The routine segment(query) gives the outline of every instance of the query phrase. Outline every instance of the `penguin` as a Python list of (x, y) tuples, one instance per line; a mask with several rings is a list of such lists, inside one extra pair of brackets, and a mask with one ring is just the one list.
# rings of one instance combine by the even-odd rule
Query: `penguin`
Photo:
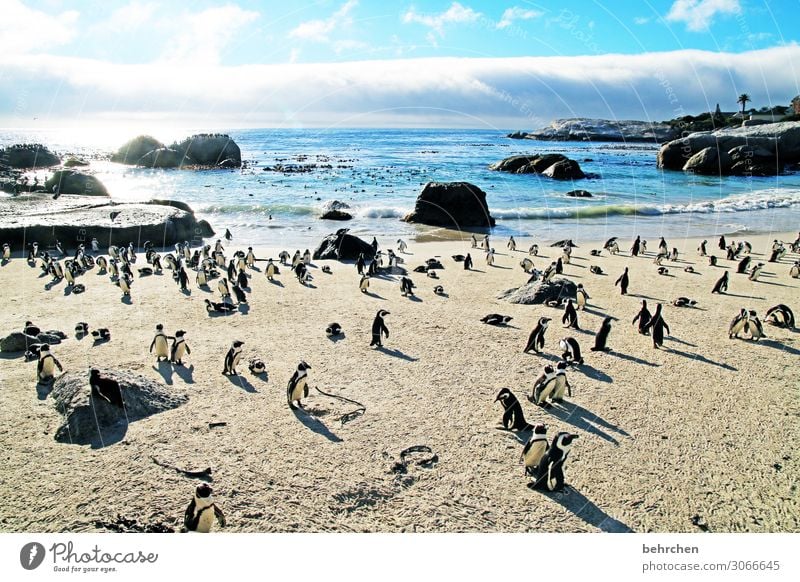
[(669, 260), (675, 262), (679, 261), (678, 260), (679, 254), (678, 249), (673, 247), (673, 248), (669, 256)]
[(590, 252), (590, 255), (595, 257), (600, 256), (601, 256), (601, 251), (596, 249), (592, 249)]
[(590, 298), (583, 285), (579, 283), (576, 290), (576, 304), (578, 310), (584, 310)]
[(26, 321), (23, 329), (23, 333), (29, 336), (37, 336), (41, 333), (41, 329), (30, 321)]
[[(300, 361), (295, 371), (287, 384), (287, 402), (292, 410), (299, 408), (303, 408), (302, 404), (300, 400), (308, 396), (309, 391), (308, 380), (308, 374), (307, 370), (312, 367), (304, 361)], [(297, 407), (293, 404), (297, 401)]]
[(697, 250), (699, 255), (702, 256), (706, 256), (707, 254), (707, 240), (703, 240), (700, 244)]
[(402, 253), (406, 253), (405, 252), (407, 248), (407, 243), (401, 239), (397, 239), (398, 252)]
[(471, 236), (471, 248), (477, 248), (477, 239), (474, 233)]
[(365, 258), (363, 253), (360, 253), (358, 258), (356, 262), (357, 273), (360, 275), (364, 275), (365, 262)]
[(765, 316), (765, 321), (782, 328), (793, 329), (795, 326), (795, 319), (792, 310), (787, 305), (779, 304), (768, 309)]
[(711, 293), (723, 294), (723, 293), (727, 292), (728, 288), (729, 276), (729, 272), (725, 271), (724, 275), (717, 281), (713, 288)]
[(342, 328), (339, 323), (333, 322), (334, 323), (329, 323), (325, 330), (326, 336), (331, 337), (336, 337), (342, 335)]
[(169, 351), (168, 338), (163, 331), (163, 324), (157, 324), (156, 329), (156, 333), (151, 343), (149, 350), (150, 354), (155, 351), (157, 362), (162, 359), (167, 360), (169, 357)]
[(65, 280), (67, 281), (67, 286), (70, 287), (74, 285), (75, 283), (74, 276), (72, 270), (69, 268), (65, 268), (63, 271)]
[(538, 256), (539, 249), (538, 244), (532, 244), (530, 248), (529, 249), (529, 255), (536, 256)]
[(490, 249), (486, 254), (486, 261), (487, 265), (492, 266), (494, 263), (494, 249)]
[(379, 244), (376, 237), (373, 237), (373, 242), (372, 240), (371, 245), (374, 251), (377, 252), (379, 245)]
[(209, 533), (215, 520), (219, 523), (220, 527), (225, 527), (226, 521), (223, 511), (216, 504), (213, 497), (213, 490), (207, 483), (203, 483), (196, 488), (195, 495), (185, 511), (184, 520), (183, 532)]
[(305, 285), (311, 278), (311, 277), (305, 264), (300, 259), (297, 263), (293, 270), (297, 279), (301, 284)]
[(75, 333), (79, 340), (80, 339), (89, 334), (89, 327), (88, 323), (84, 322), (78, 322), (75, 327)]
[(138, 269), (139, 276), (141, 277), (150, 276), (154, 273), (152, 268), (148, 267), (143, 267)]
[(155, 253), (152, 257), (152, 263), (153, 269), (155, 273), (162, 273), (163, 269), (161, 262), (161, 258), (159, 254)]
[(749, 281), (757, 281), (764, 266), (764, 263), (758, 263), (752, 268), (748, 277)]
[(105, 378), (101, 376), (99, 370), (92, 368), (90, 372), (89, 384), (91, 389), (91, 396), (98, 397), (104, 400), (109, 404), (119, 408), (124, 408), (125, 405), (119, 383), (111, 378)]
[(537, 324), (534, 328), (529, 336), (528, 341), (524, 350), (523, 353), (528, 353), (532, 350), (538, 353), (540, 353), (545, 344), (545, 333), (551, 319), (547, 317), (540, 317)]
[(83, 284), (77, 284), (73, 287), (72, 292), (75, 294), (79, 294), (85, 292), (86, 288)]
[(542, 276), (543, 283), (547, 283), (555, 276), (556, 272), (556, 263), (552, 262), (545, 270)]
[(217, 239), (215, 245), (214, 253), (220, 253), (224, 251), (224, 248), (222, 244), (220, 239)]
[(776, 246), (774, 246), (769, 259), (768, 258), (768, 262), (775, 263), (773, 262), (778, 262), (786, 255), (786, 250), (784, 246), (776, 241)]
[(739, 313), (731, 322), (729, 326), (729, 339), (739, 338), (738, 334), (745, 330), (748, 322), (749, 315), (748, 311), (744, 308), (742, 308)]
[(481, 244), (484, 251), (488, 252), (490, 249), (490, 241), (489, 236), (488, 234), (484, 236), (484, 237)]
[(743, 252), (747, 254), (751, 254), (752, 250), (752, 245), (747, 241), (745, 241), (739, 245), (741, 246), (740, 252)]
[(228, 285), (228, 280), (225, 278), (221, 278), (218, 282), (218, 290), (223, 300), (230, 295), (230, 291)]
[(232, 289), (236, 297), (237, 303), (247, 303), (247, 296), (245, 291), (238, 285), (234, 283), (232, 286)]
[(208, 275), (204, 267), (201, 266), (197, 271), (196, 280), (198, 287), (203, 287), (207, 286), (208, 282)]
[(368, 292), (369, 284), (369, 280), (370, 278), (365, 273), (361, 278), (359, 285), (359, 288), (361, 292), (366, 294)]
[(668, 250), (668, 245), (663, 236), (660, 239), (659, 245), (659, 249), (660, 253), (662, 251), (667, 252)]
[(659, 252), (655, 257), (653, 263), (659, 266), (661, 266), (664, 260), (668, 257), (667, 253), (663, 252)]
[(669, 274), (669, 270), (665, 267), (659, 267), (657, 270), (658, 274), (663, 276), (667, 276)]
[(190, 355), (191, 353), (189, 346), (187, 345), (184, 337), (186, 332), (183, 330), (177, 330), (170, 350), (170, 361), (175, 365), (183, 366), (182, 359), (184, 355)]
[(763, 337), (767, 337), (764, 332), (762, 324), (757, 315), (756, 311), (751, 310), (745, 327), (745, 331), (751, 333), (751, 340), (757, 341)]
[(796, 279), (800, 278), (800, 261), (796, 261), (790, 269), (789, 274), (790, 277)]
[(238, 375), (236, 368), (242, 356), (242, 347), (245, 343), (236, 339), (232, 344), (225, 357), (223, 373), (225, 375)]
[(273, 281), (276, 274), (278, 274), (278, 268), (274, 263), (272, 258), (270, 258), (266, 267), (265, 272), (268, 281)]
[(464, 270), (471, 270), (473, 265), (471, 255), (468, 253), (464, 259), (464, 263), (463, 264)]
[(99, 242), (96, 238), (92, 238), (91, 243), (92, 251), (96, 253), (97, 252), (99, 251)]
[(329, 265), (324, 265), (321, 267), (321, 271), (326, 274), (332, 274), (332, 271)]
[(180, 267), (180, 269), (178, 272), (178, 281), (180, 285), (182, 291), (187, 291), (188, 289), (189, 279), (188, 275), (185, 270), (184, 267)]
[(747, 255), (738, 263), (737, 268), (737, 274), (745, 274), (747, 271), (751, 261), (751, 256)]
[(516, 242), (513, 236), (511, 236), (507, 244), (507, 248), (512, 251), (516, 251)]
[(568, 328), (580, 329), (578, 323), (578, 316), (571, 299), (568, 299), (565, 305), (564, 314), (562, 320), (563, 327)]
[(252, 358), (249, 363), (248, 368), (252, 375), (257, 375), (262, 374), (266, 372), (266, 365), (261, 359), (257, 358)]
[(97, 258), (96, 263), (98, 267), (100, 274), (104, 274), (107, 271), (108, 267), (108, 263), (106, 258), (102, 256), (101, 256)]
[(581, 353), (579, 344), (575, 338), (571, 337), (567, 337), (559, 341), (560, 346), (564, 351), (561, 358), (566, 362), (573, 365), (578, 365), (584, 363)]
[(691, 274), (692, 274), (695, 272), (693, 267), (692, 266), (688, 266), (684, 268), (684, 272)]
[(426, 271), (427, 278), (438, 279), (438, 276), (435, 270), (430, 270)]
[(234, 259), (231, 259), (227, 267), (227, 272), (228, 278), (232, 283), (236, 278), (236, 267)]
[(510, 316), (506, 316), (499, 314), (493, 313), (487, 315), (481, 319), (483, 323), (496, 326), (506, 325), (514, 318)]
[(132, 279), (127, 274), (123, 274), (118, 280), (118, 284), (120, 288), (123, 292), (123, 296), (130, 296), (130, 287), (132, 283)]
[(439, 285), (438, 285), (433, 288), (434, 295), (435, 294), (441, 296), (445, 295), (445, 292), (443, 286)]
[(309, 249), (306, 249), (303, 254), (302, 257), (302, 262), (306, 265), (310, 265), (311, 261), (311, 254)]
[(401, 293), (404, 297), (409, 295), (414, 296), (413, 289), (414, 285), (411, 279), (407, 277), (401, 277)]
[(562, 402), (565, 394), (572, 396), (571, 386), (568, 381), (566, 375), (567, 362), (563, 361), (559, 361), (556, 366), (555, 375), (555, 386), (550, 395), (551, 400), (554, 402)]
[(550, 365), (546, 365), (543, 370), (543, 373), (538, 377), (534, 383), (531, 395), (527, 398), (535, 404), (544, 408), (550, 408), (553, 406), (546, 402), (555, 389), (558, 383), (555, 369)]
[(621, 290), (621, 295), (627, 295), (627, 291), (629, 284), (628, 267), (626, 267), (623, 273), (615, 282), (615, 286), (619, 285)]
[(52, 382), (54, 379), (56, 367), (59, 371), (63, 371), (63, 368), (60, 362), (51, 354), (49, 345), (45, 343), (41, 345), (39, 353), (39, 359), (37, 365), (37, 371), (38, 383), (45, 384)]
[(299, 249), (298, 250), (297, 249), (292, 257), (291, 265), (293, 270), (296, 268), (301, 261), (301, 255)]
[(697, 301), (686, 297), (679, 297), (672, 301), (673, 306), (678, 307), (694, 307), (697, 305)]
[(725, 250), (726, 246), (726, 241), (724, 235), (719, 237), (718, 246), (720, 250)]
[(529, 486), (535, 489), (540, 489), (548, 491), (562, 491), (565, 483), (564, 466), (574, 441), (579, 435), (563, 432), (559, 432), (553, 440), (551, 445), (541, 460), (538, 467), (533, 471), (533, 479)]
[(631, 253), (631, 256), (638, 256), (640, 252), (640, 245), (641, 241), (640, 236), (637, 236), (632, 245), (630, 253)]
[(600, 328), (595, 337), (595, 346), (589, 349), (592, 351), (598, 351), (609, 352), (610, 348), (607, 346), (607, 342), (611, 329), (611, 325), (614, 318), (606, 316), (603, 321)]
[(383, 334), (388, 339), (389, 335), (389, 331), (386, 326), (383, 318), (391, 313), (385, 310), (379, 310), (376, 315), (372, 325), (372, 340), (370, 346), (382, 347), (381, 338)]
[(526, 422), (521, 404), (515, 395), (507, 388), (501, 388), (494, 402), (500, 402), (503, 407), (504, 411), (502, 418), (502, 424), (505, 429), (511, 431), (521, 431), (528, 430), (532, 428), (530, 424)]
[(53, 280), (56, 281), (60, 280), (64, 278), (64, 271), (61, 265), (58, 261), (54, 261), (51, 265), (51, 271), (53, 276)]
[(668, 324), (663, 320), (662, 311), (662, 305), (658, 304), (655, 313), (645, 328), (645, 332), (651, 330), (654, 348), (659, 348), (663, 345), (664, 337), (664, 330), (666, 329), (667, 333), (671, 333)]
[(225, 302), (221, 302), (219, 303), (210, 301), (209, 299), (205, 299), (206, 308), (207, 312), (211, 313), (215, 312), (220, 313), (230, 313), (236, 310), (236, 307), (229, 303)]
[(563, 274), (563, 262), (561, 257), (559, 257), (556, 262), (555, 265), (555, 274)]
[(525, 468), (524, 474), (531, 477), (548, 450), (549, 446), (546, 435), (547, 429), (544, 424), (538, 424), (533, 427), (532, 433), (525, 445), (521, 454), (520, 460), (522, 460)]
[(6, 262), (10, 261), (11, 255), (11, 248), (9, 244), (4, 242), (3, 247), (3, 252), (2, 259), (5, 263)]
[(711, 255), (708, 257), (709, 261), (709, 266), (717, 266), (717, 258), (715, 255)]
[(252, 247), (248, 247), (248, 251), (245, 257), (245, 262), (246, 266), (252, 269), (255, 265), (256, 258)]
[(534, 268), (534, 263), (528, 258), (524, 258), (520, 263), (520, 265), (523, 269), (525, 273), (531, 273)]
[(288, 261), (290, 257), (289, 253), (285, 250), (283, 250), (279, 255), (279, 259), (280, 263), (284, 265), (288, 265)]
[(110, 330), (107, 328), (96, 328), (98, 329), (92, 330), (91, 334), (95, 343), (105, 342), (110, 340)]
[[(606, 241), (603, 247), (605, 249), (610, 253), (608, 254), (614, 255), (619, 252), (619, 246), (617, 242), (618, 237), (612, 237)], [(598, 252), (595, 256), (600, 256), (599, 250)]]
[(591, 268), (589, 269), (592, 274), (600, 275), (604, 274), (603, 273), (602, 269), (598, 266), (594, 266), (594, 265), (589, 267)]

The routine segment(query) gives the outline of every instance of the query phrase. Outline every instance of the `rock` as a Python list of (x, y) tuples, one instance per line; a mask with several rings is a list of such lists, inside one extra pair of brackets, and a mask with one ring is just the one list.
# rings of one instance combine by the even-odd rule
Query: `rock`
[(176, 392), (173, 388), (167, 388), (163, 383), (123, 370), (100, 369), (100, 377), (117, 381), (124, 408), (112, 402), (93, 392), (89, 385), (89, 369), (79, 372), (67, 372), (55, 381), (51, 395), (55, 407), (62, 416), (62, 423), (55, 432), (55, 440), (63, 443), (105, 445), (119, 441), (125, 433), (128, 423), (162, 412), (176, 408), (188, 401), (187, 396)]
[(348, 234), (349, 229), (340, 229), (336, 233), (331, 234), (324, 238), (313, 254), (313, 260), (356, 260), (362, 252), (365, 258), (369, 260), (374, 258), (375, 252), (371, 244), (353, 235)]
[(56, 187), (61, 194), (92, 196), (108, 196), (108, 193), (104, 185), (93, 175), (80, 172), (76, 170), (56, 170), (45, 183), (45, 188), (47, 192), (56, 192)]
[(116, 151), (111, 157), (112, 162), (134, 165), (146, 154), (151, 151), (164, 148), (164, 144), (151, 136), (145, 135), (140, 135), (127, 142)]
[(190, 206), (186, 203), (181, 201), (168, 200), (164, 199), (153, 199), (146, 203), (151, 204), (169, 206), (182, 210), (188, 213), (194, 213)]
[(182, 153), (174, 149), (168, 148), (157, 148), (147, 153), (137, 160), (136, 165), (149, 168), (178, 168), (184, 165), (190, 165), (194, 162), (189, 158), (185, 158)]
[(79, 158), (71, 157), (65, 161), (63, 165), (66, 167), (81, 167), (91, 165), (87, 161)]
[(573, 190), (566, 193), (566, 197), (589, 198), (594, 197), (590, 192), (586, 190), (579, 189), (577, 190)]
[(517, 131), (509, 134), (508, 133), (506, 137), (513, 139), (523, 139), (527, 138), (528, 134), (529, 133), (521, 131)]
[(48, 150), (44, 145), (38, 144), (16, 144), (0, 149), (0, 164), (13, 168), (38, 168), (59, 165), (61, 162), (60, 158)]
[(706, 147), (687, 160), (682, 169), (685, 171), (691, 171), (696, 174), (707, 175), (724, 175), (728, 174), (732, 163), (730, 156), (726, 151), (721, 151), (714, 147)]
[(239, 146), (226, 134), (196, 134), (176, 144), (172, 144), (171, 148), (192, 159), (197, 164), (205, 166), (216, 166), (224, 161), (231, 167), (241, 167), (241, 154)]
[(23, 352), (27, 350), (29, 345), (32, 344), (39, 343), (39, 339), (37, 337), (28, 335), (22, 332), (13, 332), (0, 340), (0, 352)]
[(508, 289), (497, 296), (498, 299), (503, 299), (515, 304), (542, 304), (552, 301), (570, 298), (575, 299), (577, 288), (576, 284), (566, 279), (561, 278), (554, 279), (547, 283), (540, 281), (529, 283), (517, 288)]
[(656, 123), (634, 120), (614, 120), (579, 118), (569, 118), (555, 120), (548, 126), (529, 133), (518, 132), (508, 136), (519, 135), (523, 138), (536, 140), (579, 141), (646, 142), (661, 143), (678, 137), (678, 131), (666, 123)]
[(559, 180), (571, 180), (585, 178), (585, 175), (576, 161), (567, 159), (554, 163), (542, 172), (542, 175)]
[(513, 173), (540, 173), (556, 162), (569, 159), (561, 154), (537, 154), (535, 155), (515, 155), (490, 165), (489, 169), (496, 171), (503, 171)]
[(41, 332), (36, 338), (39, 343), (46, 343), (50, 345), (56, 345), (61, 343), (62, 337), (58, 334), (47, 332)]
[(417, 199), (414, 211), (404, 217), (402, 221), (459, 229), (463, 227), (489, 227), (495, 225), (495, 219), (490, 215), (486, 200), (486, 193), (476, 186), (466, 182), (451, 182), (447, 183), (429, 182), (424, 187)]
[(222, 169), (232, 169), (240, 167), (241, 163), (237, 163), (237, 161), (231, 158), (226, 158), (220, 162), (217, 166)]
[(352, 215), (346, 212), (339, 210), (328, 210), (321, 215), (320, 219), (331, 220), (350, 220), (354, 217)]
[(762, 147), (753, 147), (749, 145), (743, 145), (732, 148), (728, 152), (732, 161), (736, 162), (748, 159), (757, 159), (761, 161), (766, 160), (774, 160), (775, 157), (774, 153)]
[(331, 210), (343, 210), (352, 208), (347, 203), (336, 200), (329, 200), (324, 203), (322, 209), (324, 213)]

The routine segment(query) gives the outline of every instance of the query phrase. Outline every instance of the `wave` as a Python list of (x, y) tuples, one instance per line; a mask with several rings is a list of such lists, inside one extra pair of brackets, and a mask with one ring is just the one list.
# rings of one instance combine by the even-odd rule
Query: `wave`
[(197, 205), (196, 211), (207, 214), (253, 214), (266, 216), (271, 214), (292, 215), (300, 216), (316, 214), (319, 210), (312, 206), (304, 206), (284, 204), (278, 204), (268, 205), (255, 203), (251, 204), (201, 204)]

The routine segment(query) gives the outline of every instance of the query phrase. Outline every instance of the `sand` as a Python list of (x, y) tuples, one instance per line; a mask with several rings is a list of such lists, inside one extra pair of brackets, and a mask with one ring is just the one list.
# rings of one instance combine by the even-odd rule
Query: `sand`
[[(65, 295), (63, 282), (46, 291), (48, 279), (19, 258), (0, 268), (0, 333), (15, 331), (28, 318), (44, 329), (61, 329), (71, 336), (52, 350), (68, 371), (96, 366), (126, 369), (160, 380), (190, 397), (186, 405), (130, 424), (119, 442), (100, 448), (58, 443), (52, 438), (60, 419), (49, 397), (35, 384), (36, 364), (4, 354), (0, 369), (0, 531), (97, 531), (92, 522), (122, 516), (179, 527), (197, 482), (155, 464), (151, 458), (186, 469), (212, 468), (217, 501), (226, 513), (229, 532), (324, 531), (480, 531), (580, 532), (584, 531), (701, 532), (693, 520), (712, 532), (771, 532), (800, 530), (797, 490), (800, 431), (797, 375), (800, 334), (766, 325), (766, 341), (728, 340), (728, 324), (741, 307), (756, 309), (762, 318), (768, 307), (783, 302), (800, 314), (798, 282), (787, 274), (796, 254), (766, 266), (760, 281), (751, 283), (723, 258), (715, 268), (697, 255), (695, 240), (667, 241), (681, 250), (679, 263), (666, 262), (670, 277), (656, 275), (654, 238), (645, 257), (589, 257), (589, 250), (601, 246), (580, 241), (565, 276), (583, 283), (591, 296), (590, 309), (579, 314), (582, 331), (561, 329), (561, 311), (545, 306), (510, 305), (495, 295), (528, 280), (519, 265), (531, 241), (518, 239), (518, 252), (507, 251), (505, 239), (492, 238), (497, 255), (493, 268), (473, 249), (476, 271), (466, 272), (449, 256), (470, 251), (469, 242), (410, 243), (404, 264), (411, 268), (440, 255), (445, 267), (437, 282), (415, 272), (417, 299), (402, 298), (396, 278), (373, 279), (369, 295), (360, 294), (354, 265), (315, 261), (313, 287), (302, 287), (285, 268), (276, 286), (254, 271), (248, 312), (213, 318), (206, 314), (203, 299), (220, 297), (192, 286), (190, 297), (181, 294), (168, 273), (135, 280), (130, 306), (120, 301), (121, 291), (95, 270), (79, 279), (88, 289), (82, 295)], [(498, 429), (502, 408), (493, 401), (500, 387), (510, 387), (521, 400), (528, 422), (546, 422), (551, 436), (562, 429), (580, 434), (566, 465), (567, 489), (558, 495), (529, 490), (519, 459), (523, 437)], [(569, 372), (574, 391), (564, 406), (545, 411), (525, 399), (543, 366), (560, 355), (558, 340), (570, 334), (580, 340), (587, 364)], [(363, 402), (367, 413), (343, 425), (335, 419), (355, 407), (313, 392), (305, 402), (309, 413), (293, 413), (285, 403), (286, 383), (301, 358), (311, 364), (310, 385)], [(698, 300), (697, 309), (663, 307), (671, 333), (661, 351), (630, 324), (644, 296), (652, 307), (682, 295)], [(191, 352), (180, 374), (147, 353), (156, 323), (163, 323), (168, 333), (185, 329)], [(244, 340), (244, 362), (256, 355), (267, 363), (268, 379), (253, 377), (242, 364), (239, 379), (222, 376), (223, 357), (233, 339)], [(439, 457), (433, 468), (410, 464), (405, 475), (390, 471), (402, 448), (427, 444)], [(553, 317), (543, 356), (521, 353), (529, 333), (540, 315)], [(371, 323), (378, 309), (390, 310), (385, 353), (369, 348)], [(111, 329), (112, 341), (94, 348), (90, 339), (76, 340), (72, 331), (77, 321)], [(606, 314), (619, 318), (610, 336), (611, 354), (589, 352), (595, 332)], [(772, 239), (794, 240), (794, 234), (748, 236), (755, 259), (765, 261)], [(507, 329), (483, 325), (479, 319), (492, 311), (515, 317)], [(727, 295), (710, 295), (715, 280), (731, 266), (731, 286)], [(626, 265), (632, 270), (629, 296), (621, 296), (613, 282)], [(334, 320), (342, 325), (346, 337), (334, 342), (324, 336), (325, 325)], [(557, 251), (543, 246), (535, 266), (544, 268)], [(443, 284), (448, 297), (433, 295), (435, 284)], [(590, 274), (591, 264), (600, 265), (607, 275)], [(257, 256), (277, 256), (276, 249), (262, 249)], [(709, 238), (709, 251), (719, 255), (715, 238)], [(332, 275), (319, 272), (328, 263)]]

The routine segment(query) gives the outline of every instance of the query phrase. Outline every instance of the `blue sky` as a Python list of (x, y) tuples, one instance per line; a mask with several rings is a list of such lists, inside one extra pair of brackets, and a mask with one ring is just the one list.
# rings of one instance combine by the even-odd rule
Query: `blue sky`
[(674, 0), (631, 2), (485, 0), (372, 2), (366, 0), (186, 2), (151, 0), (119, 1), (0, 0), (0, 53), (0, 126), (27, 126), (32, 119), (53, 124), (141, 122), (229, 126), (378, 125), (530, 127), (555, 117), (580, 116), (663, 119), (682, 113), (696, 113), (720, 101), (724, 109), (735, 109), (737, 93), (748, 92), (758, 105), (784, 103), (799, 92), (800, 1), (794, 0)]

